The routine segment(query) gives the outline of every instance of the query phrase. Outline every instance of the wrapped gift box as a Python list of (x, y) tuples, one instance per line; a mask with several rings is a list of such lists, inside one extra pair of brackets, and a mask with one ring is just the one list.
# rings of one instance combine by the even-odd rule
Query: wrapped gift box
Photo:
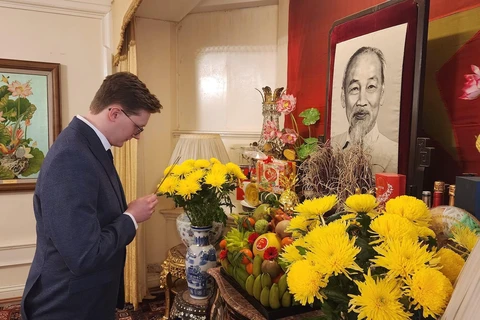
[(257, 163), (256, 169), (257, 175), (257, 181), (260, 191), (264, 191), (276, 193), (281, 193), (285, 190), (285, 186), (283, 184), (281, 180), (281, 176), (289, 177), (291, 173), (296, 174), (296, 163), (292, 161), (287, 161), (275, 159), (258, 160)]
[(396, 197), (401, 195), (405, 195), (406, 185), (406, 176), (401, 174), (387, 173), (377, 173), (375, 176), (376, 196), (377, 200), (380, 204), (384, 204), (389, 200)]

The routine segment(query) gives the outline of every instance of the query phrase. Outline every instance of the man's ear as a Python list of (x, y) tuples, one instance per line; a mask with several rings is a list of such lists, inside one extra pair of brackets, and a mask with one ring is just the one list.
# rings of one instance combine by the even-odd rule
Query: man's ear
[(118, 117), (120, 114), (119, 106), (115, 104), (110, 106), (107, 109), (108, 115), (108, 117), (111, 121), (115, 121)]
[(343, 87), (342, 86), (341, 93), (341, 103), (343, 108), (346, 108), (345, 97), (345, 91)]

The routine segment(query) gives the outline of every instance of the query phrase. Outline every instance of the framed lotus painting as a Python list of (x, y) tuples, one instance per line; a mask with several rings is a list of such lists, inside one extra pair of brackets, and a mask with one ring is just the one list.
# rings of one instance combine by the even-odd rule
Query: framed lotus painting
[(0, 191), (33, 190), (42, 164), (46, 154), (61, 129), (59, 82), (60, 64), (53, 63), (0, 59)]

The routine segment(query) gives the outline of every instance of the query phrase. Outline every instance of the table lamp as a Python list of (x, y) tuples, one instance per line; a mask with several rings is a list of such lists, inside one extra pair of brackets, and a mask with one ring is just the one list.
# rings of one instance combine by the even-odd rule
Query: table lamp
[(190, 159), (206, 159), (208, 160), (213, 157), (217, 159), (224, 164), (230, 162), (228, 154), (219, 134), (181, 134), (170, 159), (169, 164), (173, 163), (177, 157), (181, 157), (178, 162), (180, 164), (184, 161)]

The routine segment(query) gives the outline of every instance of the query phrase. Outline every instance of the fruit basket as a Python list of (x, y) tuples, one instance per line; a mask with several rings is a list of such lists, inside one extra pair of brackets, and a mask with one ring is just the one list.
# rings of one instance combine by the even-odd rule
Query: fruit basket
[(252, 213), (233, 215), (237, 227), (231, 229), (220, 243), (222, 249), (220, 253), (221, 273), (225, 279), (257, 309), (266, 319), (276, 319), (290, 315), (312, 311), (312, 308), (294, 304), (293, 298), (288, 290), (286, 274), (279, 257), (285, 245), (291, 244), (293, 240), (290, 233), (286, 232), (291, 216), (280, 208), (267, 204), (261, 204)]
[(273, 308), (263, 306), (260, 301), (253, 296), (248, 293), (232, 276), (228, 275), (225, 269), (221, 268), (220, 271), (221, 274), (227, 282), (231, 285), (258, 311), (268, 320), (272, 320), (300, 314), (315, 310), (309, 306), (293, 305), (289, 307), (281, 307), (277, 309), (271, 309)]

